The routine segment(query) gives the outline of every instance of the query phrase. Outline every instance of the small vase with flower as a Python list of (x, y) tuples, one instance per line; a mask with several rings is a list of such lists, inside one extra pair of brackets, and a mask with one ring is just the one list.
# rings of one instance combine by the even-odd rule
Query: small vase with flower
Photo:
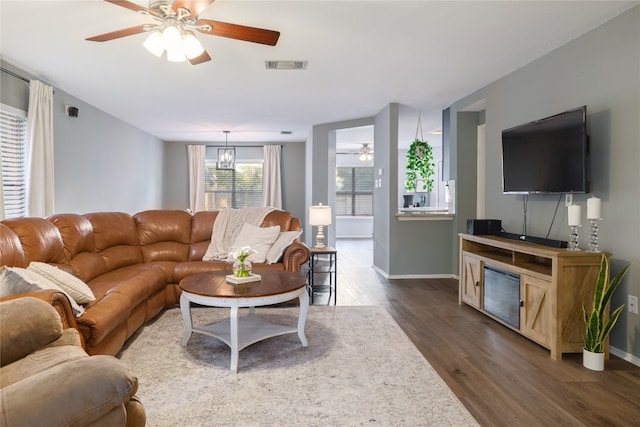
[(233, 276), (237, 278), (245, 278), (251, 276), (251, 262), (247, 259), (251, 255), (258, 252), (248, 246), (238, 248), (234, 248), (231, 253), (231, 255), (234, 261), (233, 264)]

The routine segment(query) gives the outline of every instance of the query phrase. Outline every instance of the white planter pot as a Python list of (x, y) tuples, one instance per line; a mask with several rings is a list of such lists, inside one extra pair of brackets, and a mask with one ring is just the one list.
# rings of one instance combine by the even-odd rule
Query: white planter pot
[(587, 350), (583, 348), (583, 366), (589, 369), (596, 371), (604, 371), (604, 361), (605, 353), (594, 353)]

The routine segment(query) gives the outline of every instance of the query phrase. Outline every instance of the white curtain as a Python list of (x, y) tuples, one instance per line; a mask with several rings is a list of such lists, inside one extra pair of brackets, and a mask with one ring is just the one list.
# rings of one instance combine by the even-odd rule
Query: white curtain
[(191, 212), (196, 213), (196, 212), (205, 210), (205, 169), (206, 145), (188, 145), (189, 187), (189, 205)]
[(264, 161), (263, 174), (263, 206), (270, 206), (278, 209), (282, 209), (282, 197), (281, 174), (281, 145), (265, 145), (263, 148)]
[(26, 154), (27, 164), (26, 169), (27, 199), (27, 216), (45, 217), (54, 213), (54, 176), (53, 123), (53, 88), (37, 80), (30, 80), (29, 103), (27, 117), (27, 145)]

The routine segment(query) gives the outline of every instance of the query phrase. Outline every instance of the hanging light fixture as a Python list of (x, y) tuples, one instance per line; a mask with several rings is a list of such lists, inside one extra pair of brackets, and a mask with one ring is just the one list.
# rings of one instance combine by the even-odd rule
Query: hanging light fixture
[(225, 130), (225, 148), (218, 148), (217, 164), (216, 169), (221, 170), (235, 170), (235, 148), (228, 148), (228, 135), (230, 131)]
[(143, 45), (149, 52), (160, 58), (166, 50), (166, 60), (173, 62), (182, 62), (196, 58), (204, 52), (204, 48), (200, 42), (191, 31), (186, 30), (170, 23), (154, 31), (147, 37)]
[(373, 159), (373, 152), (370, 147), (368, 143), (363, 143), (359, 153), (358, 159), (361, 161), (369, 161)]

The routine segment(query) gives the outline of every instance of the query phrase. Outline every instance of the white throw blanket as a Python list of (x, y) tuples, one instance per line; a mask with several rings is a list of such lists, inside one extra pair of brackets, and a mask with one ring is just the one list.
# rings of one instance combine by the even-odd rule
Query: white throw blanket
[(203, 258), (204, 261), (217, 260), (226, 260), (232, 245), (241, 229), (243, 224), (248, 223), (256, 226), (260, 226), (267, 215), (276, 209), (272, 207), (250, 207), (239, 209), (226, 209), (220, 210), (214, 222), (210, 244)]

